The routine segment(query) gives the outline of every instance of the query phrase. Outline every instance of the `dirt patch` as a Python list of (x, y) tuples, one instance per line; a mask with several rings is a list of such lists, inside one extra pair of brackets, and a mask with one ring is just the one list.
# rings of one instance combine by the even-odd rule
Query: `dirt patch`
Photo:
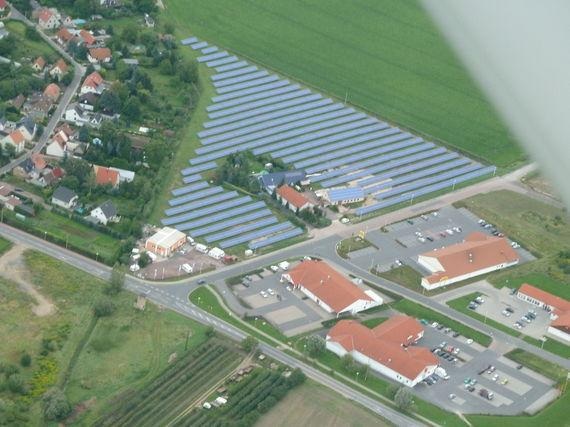
[(0, 258), (0, 276), (17, 283), (22, 291), (30, 295), (37, 302), (32, 308), (32, 312), (38, 316), (48, 316), (55, 312), (56, 308), (54, 304), (47, 298), (40, 293), (31, 282), (29, 278), (29, 273), (23, 255), (26, 248), (20, 245), (15, 245)]

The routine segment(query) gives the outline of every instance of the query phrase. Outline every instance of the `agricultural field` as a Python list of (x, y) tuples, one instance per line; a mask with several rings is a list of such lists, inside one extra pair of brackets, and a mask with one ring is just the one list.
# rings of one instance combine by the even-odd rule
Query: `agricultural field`
[[(92, 426), (92, 417), (107, 407), (117, 394), (141, 387), (168, 365), (168, 357), (175, 352), (182, 357), (186, 346), (192, 349), (206, 340), (206, 328), (175, 313), (161, 310), (149, 304), (141, 311), (132, 307), (136, 297), (126, 291), (112, 297), (114, 308), (112, 315), (94, 320), (94, 306), (103, 299), (110, 299), (102, 291), (106, 283), (83, 272), (37, 252), (24, 252), (18, 266), (22, 276), (55, 308), (50, 314), (38, 315), (31, 310), (37, 303), (35, 298), (14, 281), (0, 278), (0, 336), (9, 342), (10, 346), (0, 346), (0, 363), (16, 370), (21, 382), (23, 395), (2, 390), (0, 396), (8, 405), (0, 409), (0, 419), (16, 425), (38, 425), (43, 422), (41, 396), (50, 388), (57, 387), (63, 390), (73, 411), (70, 418)], [(24, 355), (29, 355), (29, 366), (24, 360)]]
[(178, 36), (185, 37), (193, 34), (315, 88), (427, 137), (453, 146), (466, 153), (502, 167), (512, 166), (524, 160), (524, 155), (481, 92), (475, 85), (430, 20), (417, 2), (360, 0), (353, 2), (315, 0), (309, 1), (295, 0), (286, 2), (275, 0), (226, 0), (214, 2), (203, 0), (164, 0), (166, 9), (161, 16), (176, 27)]
[(190, 352), (186, 356), (170, 366), (160, 375), (136, 393), (123, 393), (110, 407), (108, 412), (98, 420), (96, 424), (102, 426), (120, 425), (125, 426), (152, 426), (185, 420), (189, 411), (211, 392), (210, 388), (214, 387), (237, 366), (242, 358), (241, 354), (233, 347), (213, 338)]
[(360, 427), (374, 426), (383, 427), (390, 424), (362, 407), (327, 388), (307, 380), (302, 386), (290, 393), (268, 413), (261, 418), (255, 426), (260, 427), (286, 427), (290, 426), (307, 427), (314, 425), (314, 420), (319, 420), (319, 425), (330, 427), (339, 427), (343, 426)]

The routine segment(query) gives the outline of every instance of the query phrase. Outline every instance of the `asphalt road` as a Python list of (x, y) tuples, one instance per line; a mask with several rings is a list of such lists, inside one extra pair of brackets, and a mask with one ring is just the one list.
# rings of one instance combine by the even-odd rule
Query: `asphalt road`
[(82, 78), (85, 73), (85, 67), (78, 63), (64, 50), (40, 30), (28, 19), (15, 9), (12, 9), (10, 18), (21, 21), (26, 25), (35, 27), (42, 38), (59, 53), (70, 63), (74, 65), (74, 76), (71, 82), (66, 89), (60, 99), (57, 107), (55, 111), (52, 115), (40, 138), (37, 142), (32, 150), (13, 160), (6, 165), (0, 168), (0, 176), (9, 172), (24, 161), (34, 153), (39, 153), (45, 146), (49, 140), (50, 136), (63, 115), (72, 98), (76, 92), (81, 82)]

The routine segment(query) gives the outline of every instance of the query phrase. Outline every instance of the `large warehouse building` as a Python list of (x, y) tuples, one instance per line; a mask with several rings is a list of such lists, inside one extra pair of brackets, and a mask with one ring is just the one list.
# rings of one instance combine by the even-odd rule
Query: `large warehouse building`
[(345, 313), (353, 314), (383, 304), (382, 298), (373, 291), (361, 289), (323, 261), (313, 260), (304, 260), (294, 268), (282, 275), (282, 279), (301, 291), (326, 311), (338, 315)]
[(186, 241), (186, 234), (175, 229), (167, 227), (164, 227), (157, 232), (148, 239), (145, 244), (145, 249), (158, 255), (165, 257), (167, 257), (184, 245)]
[(433, 374), (438, 364), (438, 360), (426, 347), (419, 347), (415, 345), (423, 335), (424, 331), (420, 323), (414, 318), (398, 314), (372, 329), (352, 320), (341, 320), (328, 333), (326, 339), (326, 348), (341, 357), (349, 353), (358, 362), (368, 366), (375, 371), (409, 387), (413, 387), (427, 377)]
[(460, 243), (425, 253), (418, 257), (418, 263), (429, 271), (430, 275), (422, 279), (421, 284), (426, 289), (431, 290), (517, 264), (519, 260), (519, 256), (506, 239), (487, 235), (479, 232), (475, 232), (468, 235), (464, 241)]

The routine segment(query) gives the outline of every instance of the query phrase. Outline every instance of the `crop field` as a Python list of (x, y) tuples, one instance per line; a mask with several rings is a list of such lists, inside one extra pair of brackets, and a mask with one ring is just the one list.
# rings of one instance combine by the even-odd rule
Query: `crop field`
[(164, 18), (176, 25), (180, 37), (194, 35), (223, 47), (321, 91), (330, 94), (392, 122), (457, 148), (464, 152), (503, 167), (522, 161), (524, 155), (481, 92), (475, 85), (430, 20), (416, 1), (380, 0), (358, 0), (350, 2), (339, 0), (293, 0), (284, 2), (277, 0), (222, 0), (214, 2), (203, 0), (165, 0)]
[(147, 426), (164, 425), (173, 420), (186, 410), (199, 397), (239, 364), (240, 354), (233, 349), (215, 340), (210, 340), (189, 353), (182, 359), (173, 364), (152, 382), (136, 393), (123, 395), (111, 406), (110, 411), (98, 421), (96, 425), (105, 426), (117, 425), (130, 426)]

